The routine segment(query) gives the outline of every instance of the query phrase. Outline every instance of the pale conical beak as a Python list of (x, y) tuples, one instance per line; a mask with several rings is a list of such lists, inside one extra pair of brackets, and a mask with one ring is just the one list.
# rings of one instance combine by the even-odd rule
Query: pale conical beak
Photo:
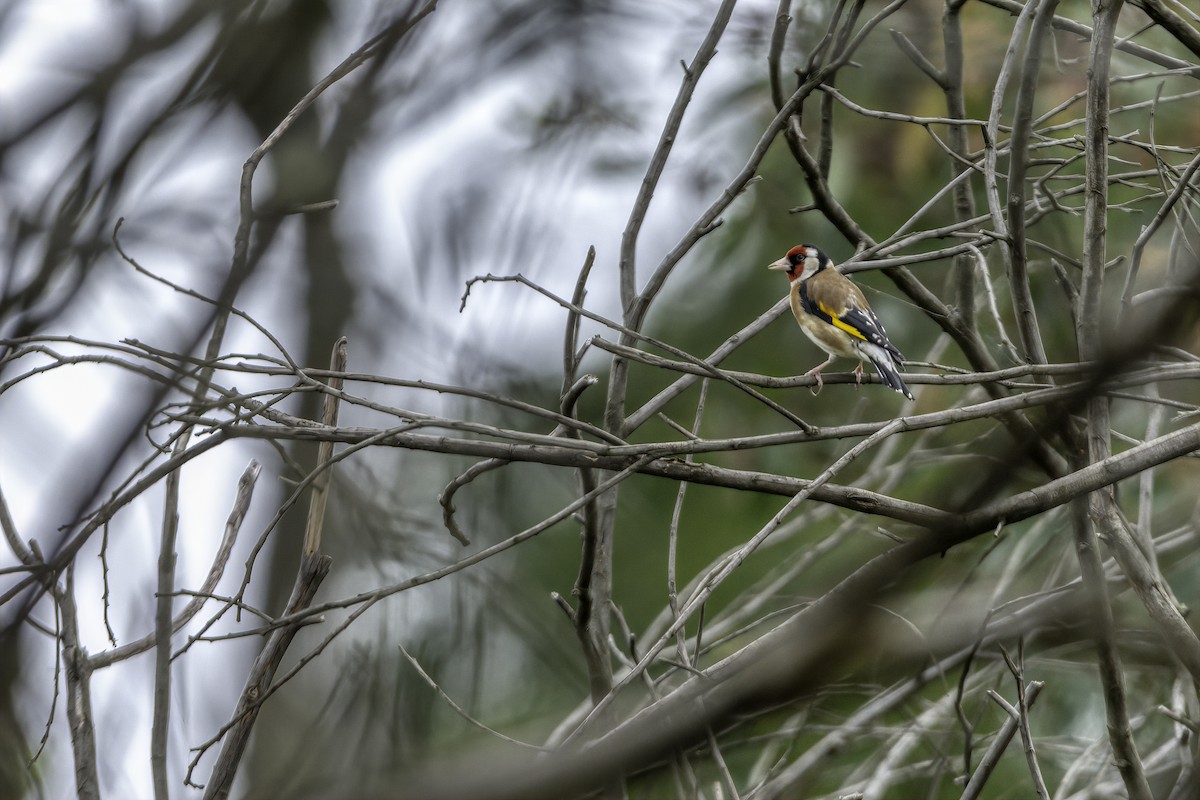
[(766, 269), (772, 270), (787, 271), (792, 267), (786, 257), (783, 258), (768, 265)]

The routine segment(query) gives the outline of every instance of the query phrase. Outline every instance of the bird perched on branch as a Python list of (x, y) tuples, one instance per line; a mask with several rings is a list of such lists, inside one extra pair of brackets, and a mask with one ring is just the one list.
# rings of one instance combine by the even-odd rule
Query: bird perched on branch
[(903, 355), (889, 340), (881, 322), (871, 309), (860, 289), (837, 269), (825, 253), (811, 245), (799, 245), (790, 249), (785, 257), (769, 265), (768, 269), (784, 271), (789, 279), (791, 308), (803, 332), (829, 355), (829, 359), (804, 374), (817, 377), (817, 393), (823, 385), (821, 370), (839, 357), (856, 358), (859, 362), (855, 370), (856, 380), (861, 382), (864, 359), (870, 360), (878, 372), (884, 384), (911, 400), (913, 396), (897, 370), (903, 365)]

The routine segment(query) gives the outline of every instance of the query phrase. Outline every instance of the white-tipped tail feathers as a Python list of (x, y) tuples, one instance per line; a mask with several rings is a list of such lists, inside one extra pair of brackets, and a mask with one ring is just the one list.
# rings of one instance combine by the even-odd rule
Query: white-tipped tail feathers
[(898, 369), (900, 365), (891, 352), (873, 343), (863, 342), (858, 345), (859, 350), (868, 357), (886, 386), (902, 394), (910, 400), (914, 399), (910, 390), (899, 374)]

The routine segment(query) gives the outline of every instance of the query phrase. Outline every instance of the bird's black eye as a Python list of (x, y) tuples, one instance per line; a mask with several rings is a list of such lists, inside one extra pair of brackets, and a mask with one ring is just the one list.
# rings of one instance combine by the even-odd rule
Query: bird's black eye
[(815, 259), (817, 263), (817, 270), (819, 271), (827, 266), (829, 262), (829, 258), (819, 249), (812, 245), (802, 245), (795, 248), (798, 252), (797, 261), (800, 262), (806, 261), (809, 257)]

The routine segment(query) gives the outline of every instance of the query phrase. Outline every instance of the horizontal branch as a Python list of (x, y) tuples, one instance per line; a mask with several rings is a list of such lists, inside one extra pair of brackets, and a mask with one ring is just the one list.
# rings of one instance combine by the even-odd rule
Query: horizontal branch
[[(934, 531), (936, 542), (931, 546), (923, 536), (919, 541), (938, 552), (1002, 524), (1017, 522), (1063, 504), (1081, 494), (1107, 486), (1154, 466), (1200, 449), (1200, 423), (1144, 443), (1072, 473), (965, 514), (901, 500), (854, 487), (826, 484), (811, 493), (813, 499), (853, 510), (916, 524)], [(376, 436), (380, 445), (432, 452), (538, 463), (561, 467), (624, 470), (648, 454), (606, 455), (563, 447), (511, 444), (400, 432), (382, 438), (377, 430), (357, 428), (296, 428), (244, 425), (222, 430), (227, 436), (279, 440), (334, 441), (352, 444)], [(680, 481), (789, 496), (808, 489), (810, 481), (765, 473), (738, 470), (657, 457), (638, 468), (639, 473)]]
[[(355, 444), (379, 436), (378, 445), (438, 453), (567, 467), (621, 471), (649, 454), (606, 455), (598, 450), (608, 449), (605, 445), (568, 440), (562, 445), (508, 443), (399, 432), (381, 438), (379, 430), (362, 428), (338, 428), (288, 427), (276, 425), (241, 425), (221, 428), (230, 437), (272, 440), (331, 441), (347, 444)], [(639, 473), (676, 480), (740, 490), (790, 496), (807, 489), (811, 481), (768, 473), (737, 470), (656, 456), (639, 469)], [(944, 513), (927, 506), (891, 498), (859, 488), (826, 484), (812, 493), (813, 499), (864, 513), (875, 514), (927, 527), (934, 527), (951, 521)]]
[[(904, 373), (906, 383), (926, 385), (974, 385), (983, 383), (1007, 381), (1024, 377), (1043, 377), (1085, 374), (1096, 366), (1083, 361), (1057, 364), (1033, 365), (1026, 364), (985, 372), (964, 371), (940, 375)], [(666, 358), (635, 348), (626, 346), (594, 336), (589, 343), (598, 348), (647, 365), (700, 376), (708, 374), (702, 369), (689, 363)], [(755, 373), (724, 369), (725, 374), (735, 377), (747, 385), (779, 389), (802, 388), (816, 386), (816, 378), (803, 375), (776, 377)], [(823, 384), (858, 384), (879, 381), (878, 377), (865, 374), (858, 379), (852, 372), (823, 374)]]
[[(625, 463), (612, 467), (590, 459), (609, 457), (633, 458), (647, 455), (662, 458), (692, 454), (734, 451), (872, 435), (891, 420), (719, 439), (692, 438), (685, 441), (654, 442), (625, 445), (513, 433), (516, 441), (487, 441), (399, 431), (381, 438), (381, 445), (488, 458), (500, 458), (567, 466), (582, 466), (621, 469)], [(1003, 413), (1060, 403), (1096, 386), (1092, 381), (1040, 388), (992, 400), (903, 418), (903, 430), (912, 431), (987, 418)], [(193, 420), (246, 437), (278, 439), (332, 440), (356, 445), (383, 432), (375, 428), (322, 428), (311, 423), (291, 425), (293, 417), (273, 409), (267, 416), (277, 425), (239, 427), (204, 417)], [(947, 375), (911, 375), (912, 382), (947, 385), (983, 383), (1021, 376), (1059, 376), (1096, 371), (1093, 363), (1044, 365), (1025, 365), (984, 373), (967, 372)], [(1099, 389), (1111, 391), (1165, 381), (1193, 380), (1200, 377), (1200, 363), (1158, 364), (1105, 381)], [(734, 373), (750, 384), (780, 388), (804, 385), (802, 377), (774, 378), (753, 373)], [(620, 349), (626, 357), (636, 356), (653, 364), (690, 373), (694, 367), (605, 342), (604, 348)], [(829, 382), (849, 382), (853, 376), (833, 375)], [(509, 432), (490, 428), (490, 434), (504, 438)], [(562, 454), (561, 449), (580, 453), (580, 459)], [(425, 427), (438, 427), (437, 420), (429, 420)]]

